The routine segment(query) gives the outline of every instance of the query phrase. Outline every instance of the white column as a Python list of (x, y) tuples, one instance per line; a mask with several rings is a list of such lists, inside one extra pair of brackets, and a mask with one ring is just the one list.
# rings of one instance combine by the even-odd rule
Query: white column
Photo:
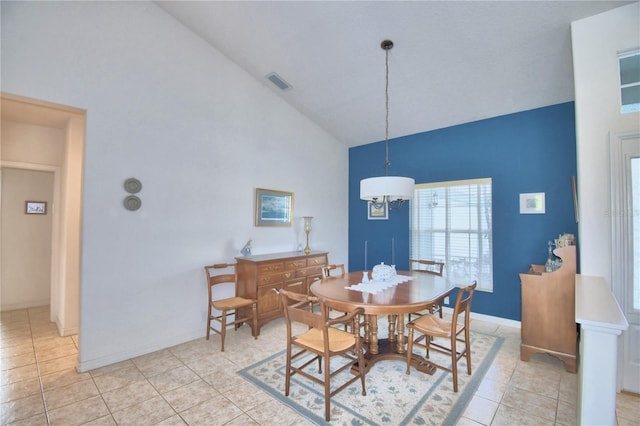
[(616, 425), (615, 417), (617, 386), (617, 358), (618, 336), (628, 328), (628, 323), (603, 277), (576, 275), (576, 304), (575, 308), (576, 322), (580, 324), (579, 384), (578, 425)]
[(581, 325), (580, 348), (579, 377), (578, 425), (616, 425), (615, 415), (617, 386), (616, 380), (617, 376), (617, 339), (622, 331), (609, 328), (594, 327)]

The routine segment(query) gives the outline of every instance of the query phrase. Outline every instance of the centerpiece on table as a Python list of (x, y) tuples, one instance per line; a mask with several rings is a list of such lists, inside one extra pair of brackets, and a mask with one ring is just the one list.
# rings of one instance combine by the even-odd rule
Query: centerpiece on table
[(384, 282), (393, 280), (396, 275), (397, 275), (395, 265), (385, 265), (383, 261), (379, 265), (375, 265), (372, 270), (372, 277), (373, 281), (379, 281)]

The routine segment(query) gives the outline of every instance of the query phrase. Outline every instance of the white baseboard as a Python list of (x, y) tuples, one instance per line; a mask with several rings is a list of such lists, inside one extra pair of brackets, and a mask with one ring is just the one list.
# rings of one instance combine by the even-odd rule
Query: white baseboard
[[(489, 322), (499, 325), (503, 325), (520, 329), (521, 327), (521, 322), (519, 321), (509, 319), (471, 312), (470, 318), (473, 319)], [(444, 307), (442, 311), (449, 314), (453, 314), (453, 309), (448, 307)]]
[(0, 312), (4, 312), (9, 311), (23, 309), (35, 308), (43, 306), (46, 306), (50, 304), (49, 299), (43, 300), (14, 303), (4, 304), (0, 305)]
[(71, 327), (63, 328), (59, 321), (57, 320), (56, 319), (55, 323), (59, 333), (61, 337), (79, 334), (79, 327)]
[(117, 352), (97, 358), (88, 360), (78, 360), (77, 371), (84, 372), (140, 356), (164, 349), (193, 340), (204, 337), (201, 330), (178, 336), (173, 336), (171, 341), (167, 340), (158, 341), (148, 345), (129, 349), (125, 351)]

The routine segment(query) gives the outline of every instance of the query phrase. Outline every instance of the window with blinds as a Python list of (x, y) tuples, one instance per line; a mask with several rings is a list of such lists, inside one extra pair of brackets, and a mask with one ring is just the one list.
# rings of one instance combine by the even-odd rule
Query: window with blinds
[(620, 80), (621, 90), (621, 113), (640, 112), (640, 51), (636, 50), (618, 55), (619, 61)]
[(491, 292), (493, 288), (492, 235), (492, 183), (491, 178), (421, 184), (415, 185), (410, 224), (410, 258), (440, 261), (445, 263), (444, 274), (452, 280), (464, 283), (477, 280), (478, 284), (477, 289)]

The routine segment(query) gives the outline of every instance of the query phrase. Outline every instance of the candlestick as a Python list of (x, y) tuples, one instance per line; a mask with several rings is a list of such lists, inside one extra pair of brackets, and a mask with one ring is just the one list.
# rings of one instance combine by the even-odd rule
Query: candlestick
[(391, 264), (394, 265), (395, 265), (395, 246), (394, 237), (392, 237), (391, 244), (392, 257), (392, 261)]
[(369, 241), (365, 240), (364, 253), (364, 269), (365, 271), (368, 270), (367, 265), (367, 254), (368, 242)]
[(306, 246), (304, 250), (304, 253), (308, 255), (309, 254), (311, 250), (309, 246), (309, 234), (311, 230), (311, 221), (313, 217), (304, 217), (304, 228), (306, 235)]

